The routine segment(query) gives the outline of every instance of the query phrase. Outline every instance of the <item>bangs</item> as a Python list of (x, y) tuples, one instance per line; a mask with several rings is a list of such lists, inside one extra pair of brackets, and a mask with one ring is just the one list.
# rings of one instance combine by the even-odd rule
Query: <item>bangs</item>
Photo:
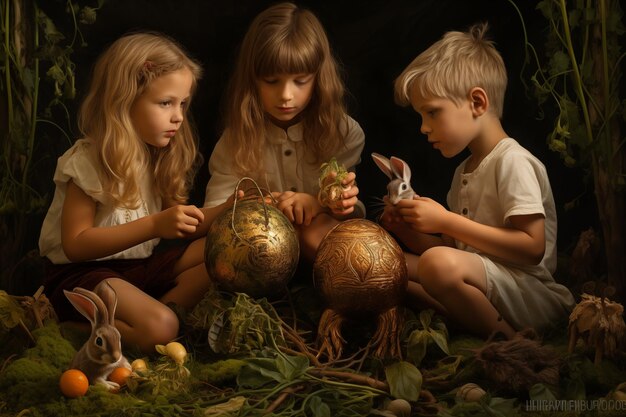
[(318, 73), (323, 60), (323, 53), (319, 46), (292, 34), (276, 45), (266, 44), (264, 50), (258, 51), (257, 56), (259, 58), (255, 64), (254, 70), (257, 77), (270, 76), (276, 74), (285, 74)]

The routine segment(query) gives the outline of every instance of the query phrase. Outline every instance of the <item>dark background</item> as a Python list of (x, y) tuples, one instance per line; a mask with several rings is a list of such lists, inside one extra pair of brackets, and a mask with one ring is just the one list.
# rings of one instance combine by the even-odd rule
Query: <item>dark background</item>
[[(592, 192), (587, 191), (585, 176), (581, 170), (566, 168), (557, 155), (548, 149), (545, 139), (552, 128), (553, 108), (545, 106), (546, 118), (539, 121), (540, 110), (534, 98), (527, 95), (522, 79), (529, 83), (532, 67), (521, 73), (525, 57), (524, 36), (520, 16), (508, 0), (374, 0), (368, 1), (334, 0), (330, 1), (298, 1), (294, 2), (315, 12), (325, 27), (336, 58), (340, 64), (346, 86), (349, 112), (361, 125), (366, 135), (366, 144), (357, 173), (361, 199), (369, 206), (385, 193), (386, 177), (375, 166), (370, 157), (371, 152), (397, 156), (408, 162), (412, 170), (412, 184), (418, 194), (431, 197), (444, 204), (454, 169), (467, 153), (448, 160), (431, 148), (419, 131), (419, 117), (409, 108), (401, 108), (393, 103), (393, 81), (411, 60), (449, 30), (464, 30), (473, 23), (488, 21), (491, 28), (490, 33), (507, 66), (509, 78), (503, 121), (505, 130), (545, 163), (551, 180), (559, 217), (559, 248), (561, 252), (570, 250), (579, 232), (597, 223)], [(203, 65), (205, 73), (191, 107), (192, 114), (199, 131), (200, 147), (206, 161), (198, 174), (191, 201), (201, 206), (208, 177), (207, 162), (214, 145), (219, 137), (222, 93), (233, 68), (238, 46), (254, 16), (275, 2), (271, 1), (131, 0), (107, 0), (99, 11), (95, 24), (80, 27), (88, 46), (76, 49), (72, 58), (76, 65), (78, 99), (69, 106), (72, 113), (85, 92), (92, 65), (96, 58), (113, 40), (130, 31), (150, 30), (163, 32), (177, 40)], [(537, 1), (517, 0), (531, 43), (541, 52), (548, 23), (535, 8)], [(53, 189), (52, 178), (56, 159), (70, 144), (60, 140), (48, 150), (49, 158), (42, 165), (41, 178), (49, 183), (51, 197)], [(67, 17), (59, 16), (59, 3), (43, 1), (40, 6), (60, 25), (69, 24)], [(565, 210), (564, 205), (575, 199), (579, 202), (573, 209)], [(38, 236), (33, 236), (34, 248)]]

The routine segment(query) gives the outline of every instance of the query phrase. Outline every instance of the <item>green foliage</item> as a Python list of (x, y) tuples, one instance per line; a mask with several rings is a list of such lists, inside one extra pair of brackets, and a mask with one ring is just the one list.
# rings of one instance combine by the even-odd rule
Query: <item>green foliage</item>
[(22, 357), (9, 364), (0, 375), (0, 391), (5, 392), (9, 405), (31, 406), (47, 402), (58, 397), (60, 393), (58, 382), (62, 370), (66, 369), (76, 351), (61, 335), (58, 325), (53, 321), (48, 321), (43, 328), (32, 331), (36, 341), (35, 347), (26, 350)]
[[(62, 334), (55, 322), (47, 322), (44, 328), (33, 332), (37, 342), (34, 348), (23, 349), (19, 356), (0, 369), (0, 416), (13, 416), (25, 409), (26, 415), (43, 417), (69, 415), (94, 416), (209, 416), (352, 416), (391, 416), (384, 406), (394, 397), (410, 401), (413, 415), (434, 415), (424, 399), (433, 394), (437, 401), (436, 408), (439, 416), (512, 416), (529, 414), (521, 411), (522, 400), (501, 397), (498, 387), (472, 368), (472, 351), (485, 341), (461, 335), (445, 342), (440, 345), (433, 339), (429, 344), (438, 348), (427, 350), (419, 367), (408, 361), (381, 362), (367, 357), (357, 360), (346, 359), (336, 363), (319, 363), (317, 358), (291, 343), (291, 337), (283, 337), (291, 328), (285, 324), (285, 317), (293, 318), (292, 311), (286, 308), (279, 309), (265, 300), (254, 300), (242, 294), (209, 294), (216, 316), (236, 308), (240, 310), (233, 318), (237, 324), (233, 327), (230, 314), (224, 314), (223, 329), (239, 329), (232, 355), (225, 353), (222, 359), (202, 362), (193, 354), (187, 363), (190, 372), (181, 376), (171, 371), (172, 358), (157, 354), (146, 357), (147, 370), (138, 372), (119, 393), (112, 393), (99, 386), (90, 386), (86, 396), (74, 399), (63, 398), (58, 387), (58, 378), (68, 365), (75, 350), (66, 338), (65, 325)], [(528, 393), (529, 399), (598, 399), (614, 389), (625, 377), (624, 368), (608, 360), (597, 368), (586, 356), (564, 355), (561, 382), (558, 387), (533, 386)], [(406, 333), (402, 342), (407, 343), (412, 331), (445, 330), (442, 319), (429, 310), (408, 320), (412, 327)], [(465, 402), (456, 398), (456, 390), (466, 382), (474, 382), (491, 391), (477, 402)], [(203, 300), (205, 310), (188, 312), (189, 317), (206, 317), (208, 300)], [(261, 338), (267, 343), (261, 347), (250, 345), (257, 342), (259, 329), (263, 330)], [(194, 352), (209, 348), (205, 338), (204, 345), (188, 346)], [(251, 326), (240, 318), (250, 313)], [(565, 345), (565, 334), (554, 342)], [(210, 324), (201, 330), (206, 337)], [(445, 353), (442, 345), (453, 354)]]
[(618, 0), (579, 0), (567, 2), (560, 0), (541, 0), (536, 6), (548, 23), (548, 29), (545, 42), (545, 58), (541, 58), (533, 46), (525, 39), (528, 53), (526, 63), (533, 65), (534, 71), (530, 77), (533, 86), (528, 88), (542, 105), (549, 100), (556, 105), (557, 111), (554, 126), (547, 139), (550, 149), (560, 154), (566, 165), (591, 168), (594, 163), (605, 163), (609, 169), (609, 180), (613, 187), (624, 186), (624, 167), (615, 162), (615, 155), (623, 150), (624, 137), (616, 141), (611, 133), (615, 128), (613, 120), (625, 120), (624, 100), (620, 98), (621, 62), (625, 55), (621, 53), (619, 37), (624, 34), (623, 15)]
[(24, 310), (21, 307), (9, 294), (2, 290), (0, 290), (0, 331), (5, 332), (15, 327), (19, 324), (24, 322), (25, 318)]
[(407, 357), (414, 363), (419, 366), (426, 355), (428, 346), (434, 342), (440, 350), (449, 355), (448, 342), (448, 333), (445, 325), (440, 318), (433, 319), (434, 311), (430, 309), (419, 312), (419, 321), (412, 321), (407, 324), (408, 329), (412, 325), (418, 327), (410, 333), (407, 343)]
[[(36, 168), (33, 158), (35, 152), (38, 126), (43, 123), (54, 126), (69, 141), (69, 115), (64, 103), (75, 98), (75, 67), (71, 57), (75, 47), (86, 45), (78, 26), (77, 13), (81, 16), (80, 23), (95, 22), (96, 7), (87, 9), (69, 1), (64, 2), (66, 11), (75, 24), (70, 40), (58, 30), (53, 21), (35, 3), (31, 9), (10, 0), (0, 0), (0, 16), (1, 56), (5, 57), (0, 64), (2, 75), (0, 83), (0, 98), (7, 113), (2, 117), (8, 122), (2, 130), (3, 145), (0, 151), (0, 172), (2, 180), (0, 184), (0, 216), (20, 212), (38, 212), (47, 205), (47, 198), (31, 186), (31, 176)], [(52, 111), (56, 106), (65, 112), (68, 125), (65, 129), (52, 119)], [(52, 98), (47, 102), (41, 103), (48, 87), (52, 88)], [(43, 80), (41, 72), (46, 74)], [(34, 23), (29, 23), (30, 18)]]
[(400, 361), (385, 368), (386, 377), (390, 387), (390, 392), (393, 397), (410, 401), (417, 401), (420, 393), (423, 381), (422, 375), (418, 368), (408, 362)]

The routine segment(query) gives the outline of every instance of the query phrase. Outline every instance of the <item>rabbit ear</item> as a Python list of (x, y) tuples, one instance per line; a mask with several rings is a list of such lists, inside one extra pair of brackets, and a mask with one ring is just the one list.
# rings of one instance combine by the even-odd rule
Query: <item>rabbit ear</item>
[(407, 163), (401, 159), (396, 157), (392, 156), (390, 160), (393, 171), (397, 178), (401, 178), (405, 183), (410, 183), (411, 176), (411, 172), (409, 167)]
[(117, 297), (116, 293), (114, 289), (107, 280), (104, 280), (99, 283), (93, 291), (100, 297), (107, 308), (108, 312), (108, 319), (110, 324), (114, 324), (115, 313), (117, 304)]
[(379, 168), (384, 173), (391, 179), (395, 178), (394, 177), (391, 164), (389, 160), (385, 157), (377, 153), (372, 153), (371, 155), (374, 161)]
[(76, 309), (95, 326), (96, 324), (97, 308), (94, 302), (89, 298), (84, 295), (74, 291), (63, 290), (64, 294)]
[(95, 306), (95, 324), (99, 325), (103, 323), (106, 324), (109, 320), (107, 307), (102, 300), (97, 294), (93, 292), (80, 287), (76, 287), (73, 291), (82, 295), (90, 300)]

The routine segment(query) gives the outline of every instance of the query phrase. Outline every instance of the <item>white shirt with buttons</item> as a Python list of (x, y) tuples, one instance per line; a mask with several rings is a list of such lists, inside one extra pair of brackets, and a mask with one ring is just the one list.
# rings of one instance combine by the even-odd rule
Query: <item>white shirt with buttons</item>
[[(302, 123), (297, 123), (286, 130), (273, 125), (269, 126), (264, 161), (266, 173), (250, 173), (246, 176), (253, 178), (261, 188), (272, 192), (279, 191), (286, 191), (303, 192), (316, 196), (319, 191), (318, 179), (321, 162), (311, 162), (312, 158), (308, 157), (305, 143), (303, 139), (303, 130)], [(223, 203), (229, 196), (233, 195), (236, 186), (241, 177), (234, 169), (234, 151), (222, 135), (217, 143), (211, 155), (209, 162), (210, 177), (206, 190), (204, 207), (213, 207)], [(344, 144), (334, 155), (338, 162), (342, 163), (349, 171), (354, 171), (355, 167), (360, 161), (360, 156), (364, 146), (364, 133), (359, 124), (347, 115), (347, 120)], [(247, 189), (251, 184), (242, 184), (242, 188)], [(363, 204), (359, 201), (360, 208), (364, 211)]]
[(455, 241), (457, 249), (475, 253), (480, 256), (485, 268), (487, 283), (487, 296), (506, 320), (518, 330), (527, 327), (541, 328), (566, 317), (574, 304), (573, 296), (566, 287), (554, 281), (553, 274), (556, 268), (557, 254), (557, 216), (550, 183), (545, 167), (539, 160), (512, 138), (505, 138), (483, 159), (474, 171), (465, 174), (466, 160), (456, 169), (447, 199), (451, 211), (482, 224), (503, 228), (510, 227), (510, 216), (541, 214), (545, 222), (545, 255), (538, 265), (526, 265), (514, 264), (485, 254), (461, 241)]

